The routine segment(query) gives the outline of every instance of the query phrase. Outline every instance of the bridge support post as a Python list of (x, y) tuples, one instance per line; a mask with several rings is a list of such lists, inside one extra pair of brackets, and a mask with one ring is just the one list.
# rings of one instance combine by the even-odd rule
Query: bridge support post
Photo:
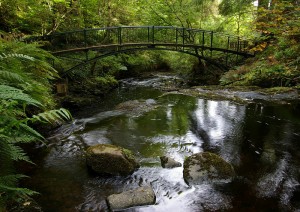
[(213, 40), (213, 31), (211, 31), (211, 39), (210, 42), (211, 40), (210, 44), (211, 52), (211, 56), (212, 58), (212, 54)]
[(122, 27), (119, 27), (118, 30), (118, 44), (121, 45), (122, 45)]
[(176, 26), (176, 50), (178, 50), (178, 28)]
[(226, 59), (226, 66), (228, 66), (228, 52), (230, 45), (230, 38), (228, 35), (227, 44)]
[(184, 52), (185, 39), (185, 28), (183, 28), (183, 33), (181, 34), (183, 34), (182, 38), (183, 50)]
[(86, 49), (87, 46), (87, 34), (86, 29), (83, 30), (84, 38), (84, 45)]
[[(240, 37), (238, 37), (237, 46), (237, 52), (239, 52), (240, 46)], [(237, 53), (236, 58), (236, 62), (238, 62), (239, 55)]]
[[(87, 42), (87, 30), (85, 29), (83, 30), (84, 38), (84, 45), (86, 49), (88, 45)], [(89, 50), (85, 49), (85, 60), (88, 61), (88, 51)]]
[(148, 25), (147, 29), (148, 39), (148, 43), (150, 43), (150, 27)]
[(154, 39), (155, 33), (154, 29), (155, 31), (155, 26), (152, 26), (152, 42), (154, 45), (155, 41), (155, 37)]

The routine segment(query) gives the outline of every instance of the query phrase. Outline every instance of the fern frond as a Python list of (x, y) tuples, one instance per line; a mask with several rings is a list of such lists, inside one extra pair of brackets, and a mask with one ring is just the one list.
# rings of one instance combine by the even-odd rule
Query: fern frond
[(40, 107), (41, 105), (41, 103), (32, 98), (27, 94), (23, 93), (23, 91), (19, 89), (10, 86), (4, 85), (0, 85), (0, 99), (10, 100), (8, 99), (22, 101), (28, 103), (26, 104), (34, 105)]
[(7, 156), (9, 158), (14, 161), (25, 161), (31, 163), (33, 163), (22, 149), (22, 148), (11, 143), (7, 143), (3, 142), (2, 143), (1, 147), (0, 152), (3, 156)]
[(24, 132), (29, 135), (27, 136), (31, 136), (30, 135), (35, 138), (39, 140), (44, 140), (44, 137), (42, 135), (32, 128), (25, 124), (20, 124), (20, 128), (21, 128), (26, 131)]
[(15, 58), (24, 59), (28, 60), (33, 61), (36, 59), (28, 55), (13, 53), (9, 53), (7, 54), (3, 53), (1, 54), (0, 55), (0, 60), (6, 59), (9, 58)]
[(9, 71), (0, 71), (0, 79), (5, 80), (9, 82), (18, 82), (23, 83), (24, 81), (24, 77), (23, 77), (20, 75), (16, 73)]
[(15, 195), (21, 197), (25, 198), (25, 197), (34, 195), (39, 193), (26, 188), (21, 188), (17, 187), (18, 181), (23, 178), (27, 177), (27, 176), (19, 174), (14, 174), (16, 175), (10, 175), (0, 176), (0, 193), (15, 193)]
[(22, 179), (23, 178), (28, 177), (22, 174), (13, 174), (11, 175), (0, 176), (0, 186), (3, 185), (8, 186), (12, 186), (16, 184), (17, 184), (18, 180)]
[(72, 116), (69, 111), (63, 108), (61, 108), (57, 110), (52, 110), (41, 113), (37, 115), (34, 115), (31, 120), (33, 121), (37, 121), (44, 122), (53, 123), (56, 121), (67, 121), (72, 120)]
[(59, 108), (61, 109), (57, 110), (58, 113), (68, 121), (73, 119), (73, 118), (70, 112), (67, 110), (63, 108)]

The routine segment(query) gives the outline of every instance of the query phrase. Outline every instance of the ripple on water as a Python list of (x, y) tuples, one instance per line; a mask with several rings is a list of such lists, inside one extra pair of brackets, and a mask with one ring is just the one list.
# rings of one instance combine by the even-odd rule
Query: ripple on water
[(205, 184), (195, 187), (188, 187), (183, 180), (182, 175), (183, 168), (179, 167), (174, 169), (152, 168), (148, 168), (142, 167), (131, 176), (125, 178), (123, 177), (113, 177), (109, 178), (101, 177), (96, 177), (90, 180), (84, 185), (85, 195), (85, 199), (83, 203), (77, 206), (78, 209), (82, 211), (98, 211), (107, 209), (105, 198), (111, 194), (117, 193), (136, 188), (140, 186), (151, 185), (156, 195), (156, 204), (151, 206), (138, 207), (133, 209), (129, 209), (124, 211), (165, 211), (169, 210), (176, 211), (188, 211), (211, 210), (227, 209), (231, 207), (231, 200), (230, 198), (214, 189), (212, 185)]
[[(299, 113), (294, 113), (286, 107), (267, 107), (261, 104), (237, 105), (227, 101), (213, 101), (173, 94), (156, 99), (162, 106), (137, 117), (126, 116), (121, 112), (107, 107), (109, 111), (102, 112), (92, 116), (88, 114), (86, 118), (76, 119), (73, 123), (62, 126), (49, 138), (50, 142), (47, 154), (43, 159), (43, 165), (32, 178), (37, 191), (41, 192), (41, 205), (45, 207), (45, 211), (74, 211), (74, 204), (77, 211), (108, 211), (105, 200), (108, 195), (151, 184), (157, 196), (156, 205), (132, 208), (124, 211), (220, 211), (242, 209), (257, 210), (280, 209), (284, 211), (292, 211), (300, 208), (299, 163), (300, 159), (299, 130)], [(223, 187), (205, 184), (193, 187), (189, 187), (184, 183), (182, 175), (182, 167), (171, 169), (163, 169), (160, 164), (159, 156), (167, 155), (182, 163), (186, 157), (196, 152), (210, 151), (215, 153), (234, 165), (237, 173), (243, 181), (235, 184), (229, 184)], [(101, 177), (92, 175), (87, 169), (83, 155), (85, 147), (99, 143), (111, 143), (131, 150), (141, 158), (142, 167), (129, 177)], [(157, 98), (148, 92), (139, 94), (136, 88), (133, 92), (127, 88), (126, 94), (116, 96), (117, 104), (124, 100)], [(68, 210), (64, 210), (66, 203)]]

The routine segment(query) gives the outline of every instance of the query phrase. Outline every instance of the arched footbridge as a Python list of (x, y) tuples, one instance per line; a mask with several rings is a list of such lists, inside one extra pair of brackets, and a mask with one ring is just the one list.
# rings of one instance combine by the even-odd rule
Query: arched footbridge
[(131, 51), (150, 50), (162, 50), (175, 51), (192, 55), (211, 63), (227, 69), (235, 65), (243, 59), (254, 56), (249, 50), (249, 46), (253, 44), (249, 40), (239, 37), (217, 32), (200, 29), (195, 29), (166, 26), (122, 26), (120, 27), (110, 27), (90, 29), (85, 29), (58, 33), (36, 38), (39, 40), (47, 41), (45, 47), (55, 55), (77, 61), (67, 72), (86, 64), (108, 56)]

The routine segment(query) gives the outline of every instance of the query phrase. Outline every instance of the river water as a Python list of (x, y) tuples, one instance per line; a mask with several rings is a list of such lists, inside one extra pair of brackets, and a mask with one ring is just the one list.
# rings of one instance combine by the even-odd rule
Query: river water
[[(156, 205), (132, 208), (123, 211), (268, 211), (291, 211), (300, 210), (300, 103), (280, 105), (257, 102), (246, 104), (239, 104), (228, 101), (207, 100), (179, 94), (164, 94), (156, 88), (160, 82), (155, 79), (148, 79), (142, 81), (128, 80), (118, 89), (113, 92), (100, 103), (82, 111), (75, 115), (74, 122), (67, 124), (52, 132), (47, 141), (48, 149), (44, 151), (44, 145), (38, 146), (36, 151), (41, 153), (35, 160), (37, 167), (31, 175), (27, 186), (41, 193), (36, 199), (45, 211), (107, 211), (106, 197), (111, 194), (116, 193), (146, 185), (151, 185), (156, 194)], [(186, 157), (194, 153), (205, 151), (214, 152), (234, 166), (237, 176), (233, 182), (221, 185), (204, 184), (195, 187), (186, 185), (183, 179), (183, 168), (165, 169), (161, 167), (159, 156), (167, 155), (182, 163)], [(117, 145), (132, 150), (136, 155), (141, 164), (140, 168), (129, 177), (108, 177), (98, 176), (88, 171), (85, 163), (84, 150), (89, 146), (101, 143)], [(142, 100), (140, 104), (153, 109), (146, 111), (139, 111), (135, 109), (128, 111), (115, 109), (117, 104), (131, 100)]]

